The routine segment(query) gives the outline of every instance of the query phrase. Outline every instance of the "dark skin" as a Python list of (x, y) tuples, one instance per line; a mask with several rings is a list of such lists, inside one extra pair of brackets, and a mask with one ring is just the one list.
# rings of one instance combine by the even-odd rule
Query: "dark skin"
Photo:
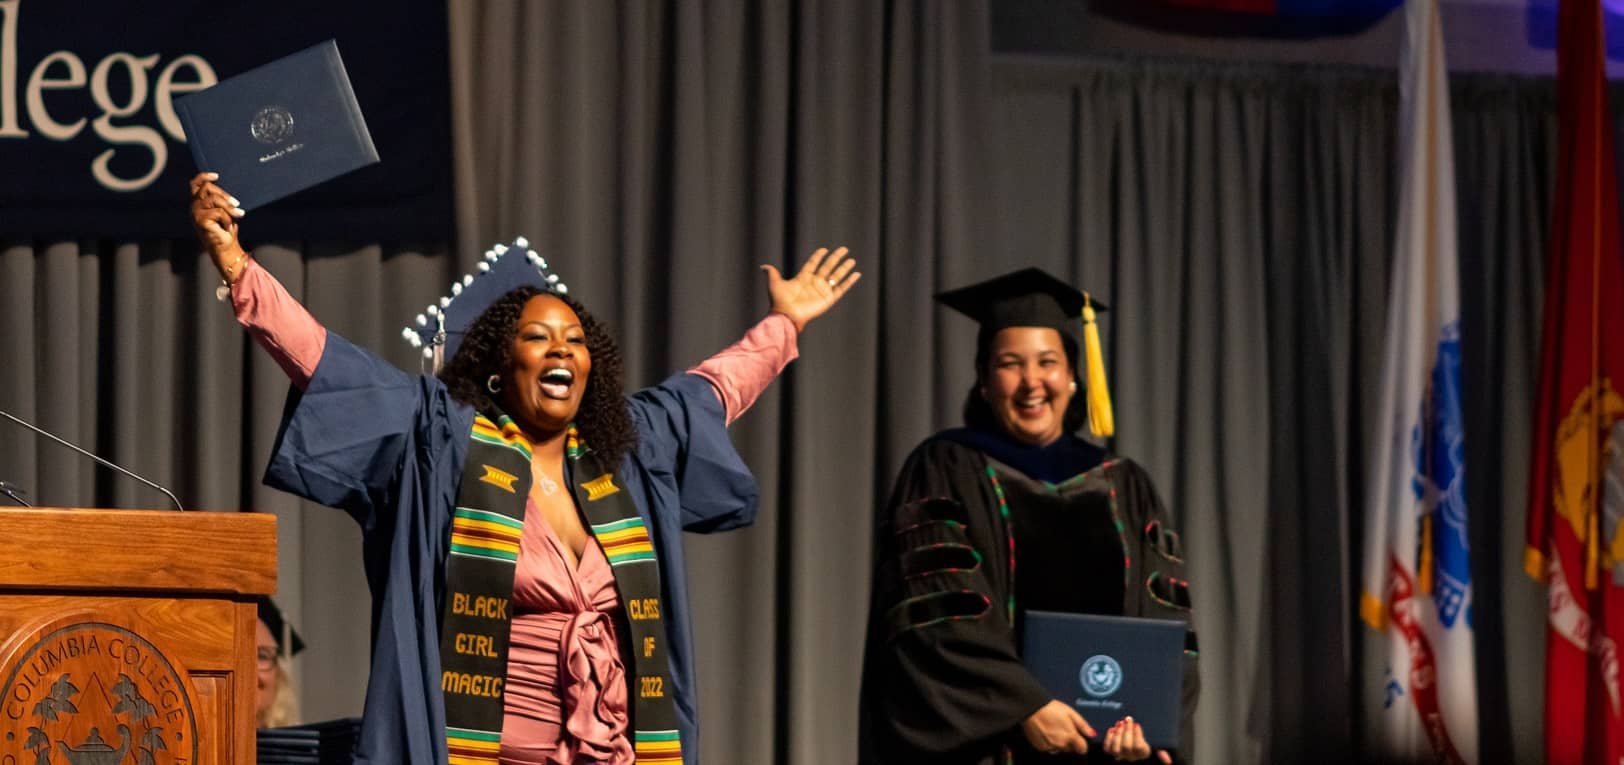
[(570, 493), (564, 490), (563, 466), (567, 428), (580, 409), (592, 363), (581, 321), (567, 304), (550, 295), (538, 295), (527, 302), (518, 321), (513, 339), (512, 366), (503, 377), (498, 403), (521, 427), (532, 442), (532, 481), (529, 496), (561, 542), (565, 558), (572, 568), (577, 564), (590, 538)]
[[(576, 419), (591, 371), (591, 358), (579, 317), (566, 303), (550, 295), (538, 295), (527, 302), (513, 331), (512, 365), (501, 377), (498, 403), (524, 432), (532, 447), (532, 485), (530, 496), (561, 543), (568, 565), (575, 567), (592, 538), (563, 480), (567, 426)], [(785, 315), (799, 332), (841, 300), (861, 276), (843, 246), (832, 251), (819, 247), (793, 276), (787, 278), (775, 267), (764, 264), (773, 311)], [(239, 240), (239, 222), (245, 215), (237, 200), (217, 184), (218, 174), (202, 172), (190, 181), (191, 213), (195, 231), (225, 283), (235, 284), (249, 259)]]

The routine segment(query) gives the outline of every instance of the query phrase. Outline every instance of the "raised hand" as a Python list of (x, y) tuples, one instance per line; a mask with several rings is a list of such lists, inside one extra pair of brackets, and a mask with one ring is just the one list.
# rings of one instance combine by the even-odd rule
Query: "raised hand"
[(768, 273), (772, 310), (783, 314), (791, 320), (799, 331), (804, 330), (806, 324), (829, 310), (862, 276), (853, 270), (856, 260), (847, 258), (847, 247), (841, 247), (831, 252), (824, 247), (814, 251), (793, 278), (784, 278), (777, 268), (768, 264), (760, 267)]
[(190, 183), (192, 221), (196, 234), (225, 281), (233, 282), (245, 263), (245, 254), (238, 239), (238, 219), (245, 215), (237, 200), (217, 185), (218, 175), (214, 173), (201, 173), (193, 177)]

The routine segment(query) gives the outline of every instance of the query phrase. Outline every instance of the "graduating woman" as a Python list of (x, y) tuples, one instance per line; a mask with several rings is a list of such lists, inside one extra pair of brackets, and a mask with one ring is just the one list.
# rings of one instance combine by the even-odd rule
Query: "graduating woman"
[[(940, 301), (978, 321), (975, 381), (965, 405), (965, 426), (932, 435), (908, 457), (875, 530), (876, 563), (863, 678), (861, 757), (866, 765), (926, 762), (982, 765), (1103, 759), (1137, 760), (1153, 756), (1140, 724), (1132, 719), (1088, 721), (1067, 702), (1053, 698), (1022, 662), (1020, 638), (1028, 610), (1159, 618), (1188, 622), (1190, 603), (1178, 539), (1145, 471), (1130, 460), (1117, 458), (1075, 435), (1089, 410), (1078, 399), (1077, 344), (1071, 324), (1080, 313), (1091, 323), (1095, 306), (1081, 293), (1037, 269), (1027, 269), (937, 296)], [(1187, 759), (1191, 717), (1198, 688), (1194, 632), (1186, 632), (1180, 740), (1186, 751), (1153, 753), (1163, 763)], [(1097, 353), (1091, 353), (1090, 396), (1102, 399), (1091, 409), (1101, 434), (1109, 434), (1109, 407)]]
[(372, 659), (356, 763), (695, 763), (698, 759), (696, 696), (680, 532), (731, 530), (754, 520), (758, 488), (724, 430), (796, 355), (796, 334), (838, 301), (859, 278), (844, 250), (818, 250), (792, 279), (767, 266), (772, 311), (738, 343), (690, 370), (628, 397), (622, 393), (621, 358), (613, 338), (522, 245), (499, 257), (429, 321), (430, 354), (450, 357), (438, 376), (411, 376), (319, 326), (239, 244), (237, 202), (206, 173), (192, 180), (192, 218), (201, 240), (219, 271), (239, 320), (294, 382), (265, 482), (349, 513), (362, 525), (365, 568), (373, 598)]

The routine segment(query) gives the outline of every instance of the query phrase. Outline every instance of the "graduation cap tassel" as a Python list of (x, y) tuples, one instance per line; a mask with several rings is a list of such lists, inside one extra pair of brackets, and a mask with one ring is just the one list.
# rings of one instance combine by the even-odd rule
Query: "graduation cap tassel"
[(1104, 438), (1114, 435), (1114, 419), (1106, 377), (1101, 344), (1092, 298), (1084, 291), (1084, 305), (1082, 311), (1086, 365), (1087, 398), (1090, 430), (1097, 437)]

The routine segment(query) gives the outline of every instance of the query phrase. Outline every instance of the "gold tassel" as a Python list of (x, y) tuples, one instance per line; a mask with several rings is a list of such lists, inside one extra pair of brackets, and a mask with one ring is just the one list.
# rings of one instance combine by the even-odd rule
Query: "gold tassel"
[(1434, 583), (1434, 569), (1432, 529), (1432, 514), (1430, 513), (1422, 517), (1420, 561), (1418, 567), (1418, 587), (1423, 594), (1432, 594)]
[(1535, 582), (1544, 583), (1547, 577), (1545, 556), (1537, 549), (1530, 545), (1525, 547), (1524, 558), (1524, 570)]
[(1114, 435), (1114, 420), (1106, 377), (1100, 339), (1094, 310), (1088, 293), (1084, 292), (1085, 301), (1082, 313), (1084, 325), (1084, 338), (1087, 381), (1087, 398), (1090, 430), (1097, 437), (1103, 438)]
[(1369, 627), (1377, 631), (1382, 631), (1386, 628), (1385, 607), (1382, 600), (1368, 593), (1362, 593), (1360, 604), (1360, 615)]

